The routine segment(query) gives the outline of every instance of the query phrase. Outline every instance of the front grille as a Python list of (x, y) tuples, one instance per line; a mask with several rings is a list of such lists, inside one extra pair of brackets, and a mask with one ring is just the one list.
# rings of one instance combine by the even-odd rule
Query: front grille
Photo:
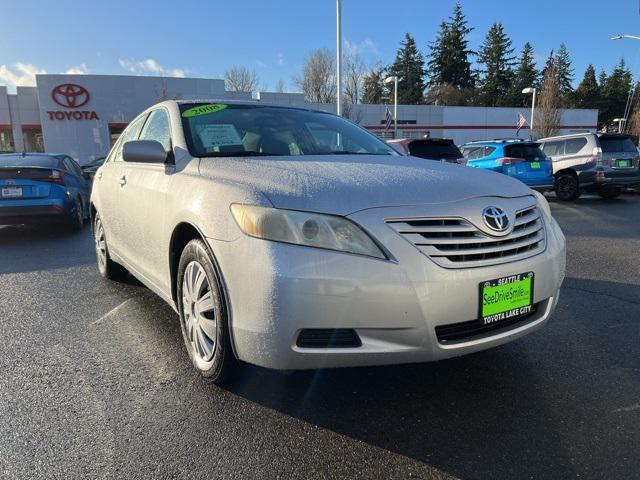
[(516, 213), (514, 230), (506, 236), (500, 237), (490, 236), (480, 230), (470, 222), (462, 218), (433, 218), (395, 219), (386, 221), (392, 228), (438, 264), (447, 268), (463, 268), (498, 264), (530, 257), (543, 251), (545, 247), (545, 234), (541, 217), (537, 208), (533, 206), (521, 210)]
[(518, 327), (532, 319), (538, 309), (539, 304), (534, 304), (532, 309), (528, 314), (510, 319), (486, 325), (483, 324), (481, 320), (475, 320), (439, 326), (435, 328), (437, 338), (440, 344), (453, 344), (485, 337), (503, 332)]
[(355, 330), (351, 329), (303, 329), (298, 336), (296, 346), (303, 348), (356, 348), (362, 345), (361, 341)]

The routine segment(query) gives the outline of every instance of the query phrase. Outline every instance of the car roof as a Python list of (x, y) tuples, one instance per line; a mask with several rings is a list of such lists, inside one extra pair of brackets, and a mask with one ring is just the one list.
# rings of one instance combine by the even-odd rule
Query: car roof
[(6, 153), (0, 153), (0, 157), (49, 157), (54, 158), (58, 160), (61, 160), (66, 157), (70, 157), (71, 156), (66, 154), (50, 153), (24, 152), (8, 152)]
[(312, 112), (323, 113), (334, 115), (334, 113), (322, 110), (305, 107), (285, 105), (269, 102), (265, 102), (256, 99), (250, 100), (236, 100), (220, 98), (204, 98), (200, 99), (188, 99), (166, 100), (156, 105), (169, 104), (173, 103), (179, 106), (184, 104), (219, 103), (229, 105), (235, 105), (259, 107), (270, 107)]
[(563, 139), (584, 137), (589, 135), (596, 136), (596, 134), (592, 132), (577, 132), (579, 133), (574, 133), (570, 134), (547, 137), (539, 139), (538, 142), (555, 141), (563, 140), (565, 140)]
[(530, 141), (520, 140), (522, 141), (514, 140), (483, 140), (481, 141), (476, 141), (468, 142), (462, 145), (462, 147), (485, 146), (493, 146), (500, 147), (512, 145), (539, 145), (539, 141)]

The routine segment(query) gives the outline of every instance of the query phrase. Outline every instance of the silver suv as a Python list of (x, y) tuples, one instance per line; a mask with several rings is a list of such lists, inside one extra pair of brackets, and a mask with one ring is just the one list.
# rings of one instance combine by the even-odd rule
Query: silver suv
[(542, 151), (552, 159), (556, 195), (560, 201), (577, 200), (582, 192), (594, 192), (605, 198), (611, 199), (619, 196), (623, 188), (640, 185), (639, 158), (637, 149), (631, 135), (606, 133), (607, 134), (581, 133), (540, 139)]
[(335, 115), (309, 110), (253, 103), (167, 101), (148, 109), (130, 123), (95, 176), (91, 206), (99, 271), (103, 277), (113, 278), (130, 272), (166, 301), (179, 313), (185, 345), (198, 372), (218, 383), (230, 373), (236, 359), (276, 369), (299, 369), (431, 361), (474, 352), (508, 342), (544, 326), (555, 308), (565, 269), (565, 239), (543, 196), (518, 181), (501, 174), (442, 162), (418, 162), (397, 152), (366, 130)]

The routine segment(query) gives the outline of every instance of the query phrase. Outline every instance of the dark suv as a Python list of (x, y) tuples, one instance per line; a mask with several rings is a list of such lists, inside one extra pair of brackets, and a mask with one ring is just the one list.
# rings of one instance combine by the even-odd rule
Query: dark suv
[(461, 152), (451, 139), (435, 138), (425, 138), (421, 139), (405, 139), (389, 140), (388, 143), (401, 153), (429, 160), (444, 161), (451, 163), (456, 163), (465, 164), (465, 159)]

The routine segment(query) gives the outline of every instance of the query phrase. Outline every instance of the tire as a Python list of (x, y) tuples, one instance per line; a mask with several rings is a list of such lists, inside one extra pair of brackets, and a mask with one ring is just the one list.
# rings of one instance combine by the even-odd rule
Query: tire
[(611, 186), (606, 186), (599, 189), (598, 194), (604, 199), (614, 199), (620, 196), (622, 192), (622, 191), (621, 187)]
[(216, 384), (221, 384), (230, 378), (237, 363), (232, 352), (229, 333), (228, 316), (222, 288), (212, 260), (205, 245), (201, 239), (195, 239), (188, 243), (182, 252), (176, 277), (178, 305), (182, 335), (189, 355), (195, 368), (203, 377)]
[(122, 280), (126, 278), (129, 272), (122, 266), (112, 260), (109, 254), (106, 236), (99, 214), (96, 211), (93, 228), (98, 269), (101, 276), (108, 280)]
[(578, 179), (574, 174), (566, 172), (559, 175), (555, 180), (554, 189), (558, 200), (563, 201), (573, 201), (578, 199), (580, 195), (580, 191)]
[(83, 207), (81, 199), (79, 197), (75, 199), (75, 204), (70, 217), (68, 224), (70, 229), (75, 232), (79, 231), (83, 228), (84, 224), (85, 216)]

